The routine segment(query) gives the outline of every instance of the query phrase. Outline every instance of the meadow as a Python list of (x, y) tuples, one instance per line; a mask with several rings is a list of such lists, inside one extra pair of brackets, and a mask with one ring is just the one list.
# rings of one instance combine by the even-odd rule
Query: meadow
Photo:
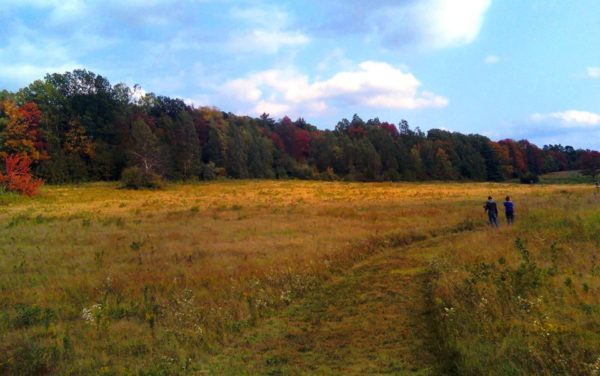
[[(137, 375), (220, 374), (591, 374), (600, 368), (600, 293), (598, 249), (600, 242), (600, 198), (589, 185), (525, 185), (485, 183), (367, 183), (288, 181), (222, 181), (174, 185), (155, 191), (126, 191), (111, 183), (43, 187), (41, 194), (31, 199), (0, 193), (0, 374), (133, 374)], [(509, 193), (517, 204), (517, 224), (494, 231), (486, 226), (482, 206), (489, 194), (499, 200)]]

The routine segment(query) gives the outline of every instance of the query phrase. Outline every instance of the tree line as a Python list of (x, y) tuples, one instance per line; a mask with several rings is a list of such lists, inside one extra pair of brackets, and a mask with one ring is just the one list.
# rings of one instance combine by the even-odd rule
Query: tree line
[(301, 118), (293, 120), (288, 117), (273, 119), (267, 113), (257, 118), (226, 113), (215, 108), (189, 106), (180, 99), (142, 93), (137, 86), (131, 88), (121, 83), (112, 86), (106, 78), (86, 70), (75, 70), (62, 74), (49, 74), (14, 93), (5, 90), (0, 93), (0, 158), (21, 155), (31, 161), (34, 174), (50, 183), (64, 183), (105, 180), (118, 180), (128, 168), (170, 180), (232, 178), (283, 179), (287, 178), (366, 181), (464, 180), (491, 181), (526, 177), (549, 172), (578, 169), (593, 175), (600, 169), (600, 153), (561, 145), (547, 145), (541, 148), (525, 140), (516, 141), (508, 139), (495, 142), (484, 136), (433, 129), (426, 133), (417, 128), (412, 129), (404, 119), (395, 125), (375, 118), (366, 121), (355, 115), (350, 119), (343, 119), (331, 130), (318, 129)]

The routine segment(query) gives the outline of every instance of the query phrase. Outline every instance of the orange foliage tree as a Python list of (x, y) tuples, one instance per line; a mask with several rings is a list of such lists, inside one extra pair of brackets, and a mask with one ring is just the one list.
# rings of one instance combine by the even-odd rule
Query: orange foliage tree
[(39, 187), (43, 184), (43, 180), (35, 178), (31, 175), (30, 166), (31, 162), (27, 156), (14, 154), (5, 157), (5, 172), (4, 174), (0, 172), (0, 183), (6, 190), (20, 193), (28, 196), (32, 196), (36, 194)]
[(31, 173), (31, 163), (43, 160), (48, 158), (39, 129), (41, 114), (36, 103), (29, 103), (19, 106), (12, 100), (0, 101), (0, 159), (4, 160), (4, 172), (0, 172), (0, 187), (5, 190), (12, 191), (31, 196), (36, 194), (43, 181), (34, 177)]
[(26, 103), (20, 107), (14, 102), (10, 100), (6, 100), (0, 103), (0, 115), (3, 119), (0, 123), (0, 139), (2, 142), (0, 145), (0, 157), (6, 158), (8, 155), (17, 154), (25, 156), (31, 161), (38, 161), (47, 159), (47, 154), (44, 149), (44, 144), (39, 129), (39, 125), (41, 117), (41, 112), (35, 103)]

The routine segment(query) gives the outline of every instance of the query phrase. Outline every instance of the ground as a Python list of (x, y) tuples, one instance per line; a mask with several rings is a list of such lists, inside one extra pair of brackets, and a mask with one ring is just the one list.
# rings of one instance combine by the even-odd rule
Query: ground
[[(363, 183), (276, 181), (228, 181), (211, 183), (172, 185), (160, 191), (128, 191), (109, 183), (45, 187), (40, 196), (30, 199), (6, 194), (0, 195), (0, 355), (0, 371), (10, 374), (401, 374), (478, 373), (480, 359), (509, 359), (507, 354), (489, 354), (497, 348), (489, 344), (532, 338), (528, 332), (550, 328), (587, 351), (568, 353), (559, 346), (536, 348), (537, 352), (585, 367), (596, 358), (595, 338), (581, 328), (599, 324), (589, 313), (598, 309), (598, 284), (594, 268), (599, 205), (593, 188), (585, 185), (554, 185), (532, 186), (485, 183)], [(482, 205), (489, 194), (499, 199), (510, 194), (516, 203), (517, 225), (494, 231), (486, 226)], [(517, 318), (509, 328), (500, 327), (502, 315), (477, 316), (483, 299), (490, 302), (486, 309), (508, 307)], [(519, 313), (521, 299), (543, 299), (542, 325), (532, 312)], [(560, 318), (575, 312), (547, 307), (564, 307), (549, 292), (560, 292), (561, 300), (581, 309), (570, 323)], [(531, 256), (525, 269), (514, 246), (516, 239), (524, 239)], [(515, 370), (539, 366), (536, 362), (516, 357)], [(508, 277), (509, 288), (490, 278), (495, 272)], [(489, 332), (478, 327), (482, 317), (492, 317)], [(500, 292), (518, 288), (507, 298)], [(478, 264), (492, 271), (481, 275)], [(525, 334), (516, 336), (516, 326)], [(560, 367), (546, 362), (542, 367)]]

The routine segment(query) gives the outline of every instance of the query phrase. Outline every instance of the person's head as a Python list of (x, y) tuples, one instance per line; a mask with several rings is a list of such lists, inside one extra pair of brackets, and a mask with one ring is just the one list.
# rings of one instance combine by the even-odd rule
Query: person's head
[(510, 201), (510, 196), (506, 196), (506, 201)]
[(492, 197), (490, 196), (488, 196), (488, 200), (492, 200)]

